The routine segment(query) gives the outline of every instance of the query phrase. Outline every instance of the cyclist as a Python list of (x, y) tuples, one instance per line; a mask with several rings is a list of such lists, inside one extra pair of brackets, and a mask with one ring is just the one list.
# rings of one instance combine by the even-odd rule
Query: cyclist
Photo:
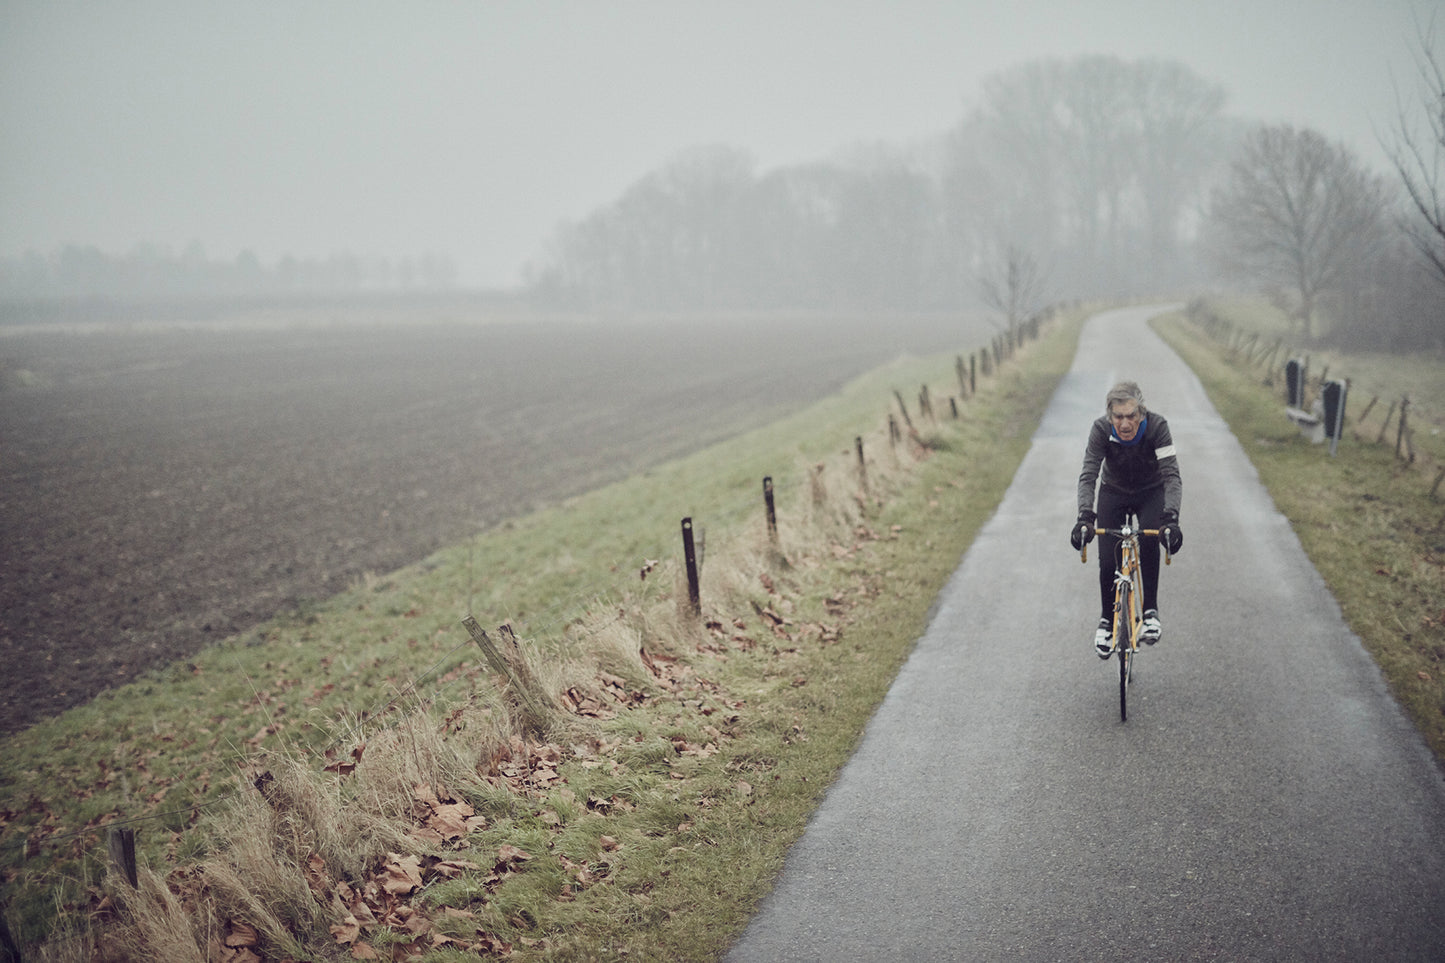
[[(1127, 381), (1116, 384), (1106, 395), (1106, 414), (1095, 420), (1091, 426), (1078, 483), (1078, 518), (1071, 532), (1071, 544), (1078, 551), (1094, 537), (1096, 527), (1117, 528), (1123, 525), (1129, 512), (1136, 514), (1143, 529), (1159, 529), (1170, 554), (1180, 551), (1183, 539), (1178, 520), (1183, 490), (1176, 451), (1165, 417), (1145, 408), (1142, 391), (1136, 383)], [(1098, 553), (1101, 614), (1093, 645), (1101, 659), (1111, 655), (1114, 569), (1118, 538), (1103, 535)], [(1152, 646), (1162, 635), (1157, 596), (1159, 569), (1158, 540), (1141, 540), (1141, 570), (1143, 589), (1143, 641)]]

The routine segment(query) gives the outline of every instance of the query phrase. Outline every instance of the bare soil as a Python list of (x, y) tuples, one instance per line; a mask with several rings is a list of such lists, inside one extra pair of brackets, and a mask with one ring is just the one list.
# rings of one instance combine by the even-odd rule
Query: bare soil
[(352, 305), (250, 313), (213, 311), (201, 322), (70, 324), (49, 316), (44, 324), (0, 326), (0, 654), (9, 680), (0, 696), (0, 732), (12, 732), (267, 619), (342, 590), (366, 572), (387, 572), (507, 519), (688, 452), (822, 397), (846, 380), (905, 351), (932, 352), (985, 341), (986, 333), (957, 319), (764, 319), (680, 322), (503, 321), (394, 303), (378, 314)]

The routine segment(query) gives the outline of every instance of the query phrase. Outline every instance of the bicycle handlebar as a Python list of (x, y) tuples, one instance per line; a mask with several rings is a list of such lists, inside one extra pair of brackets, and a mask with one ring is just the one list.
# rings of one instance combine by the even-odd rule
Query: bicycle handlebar
[[(1155, 537), (1160, 537), (1164, 529), (1134, 529), (1126, 527), (1113, 529), (1097, 527), (1094, 530), (1095, 535), (1109, 535), (1121, 538), (1140, 535)], [(1166, 542), (1161, 539), (1160, 544), (1163, 549), (1165, 564), (1172, 565), (1172, 559)], [(1081, 547), (1081, 563), (1087, 564), (1087, 554), (1088, 542)]]

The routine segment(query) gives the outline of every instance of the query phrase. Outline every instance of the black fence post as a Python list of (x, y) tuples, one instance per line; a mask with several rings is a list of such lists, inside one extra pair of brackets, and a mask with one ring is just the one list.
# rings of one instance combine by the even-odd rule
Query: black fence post
[(766, 512), (767, 526), (770, 540), (775, 546), (778, 539), (777, 523), (775, 509), (773, 481), (770, 475), (763, 478), (763, 487)]
[(133, 890), (138, 888), (138, 869), (135, 851), (135, 830), (131, 828), (111, 828), (108, 833), (107, 842), (110, 857)]
[(1333, 457), (1337, 452), (1339, 440), (1343, 433), (1348, 386), (1347, 382), (1336, 380), (1327, 382), (1322, 386), (1321, 393), (1324, 409), (1324, 419), (1327, 436), (1330, 440), (1330, 453)]
[(693, 524), (691, 517), (684, 517), (681, 523), (686, 571), (688, 581), (689, 601), (690, 610), (695, 617), (701, 614), (699, 579), (697, 560), (694, 541)]
[(1304, 395), (1303, 378), (1303, 367), (1299, 359), (1290, 359), (1285, 366), (1287, 397), (1287, 405), (1292, 408), (1302, 408)]

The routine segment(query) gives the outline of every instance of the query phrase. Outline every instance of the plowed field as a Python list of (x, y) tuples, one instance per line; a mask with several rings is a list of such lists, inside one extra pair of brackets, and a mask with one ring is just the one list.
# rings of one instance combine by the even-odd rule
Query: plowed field
[(905, 351), (960, 350), (986, 342), (987, 329), (941, 318), (617, 323), (471, 320), (393, 306), (380, 317), (349, 318), (346, 309), (210, 318), (201, 323), (10, 326), (0, 329), (0, 653), (9, 681), (0, 696), (0, 731), (9, 733), (286, 610), (342, 590), (363, 572), (386, 572), (537, 506), (598, 486), (768, 420)]

